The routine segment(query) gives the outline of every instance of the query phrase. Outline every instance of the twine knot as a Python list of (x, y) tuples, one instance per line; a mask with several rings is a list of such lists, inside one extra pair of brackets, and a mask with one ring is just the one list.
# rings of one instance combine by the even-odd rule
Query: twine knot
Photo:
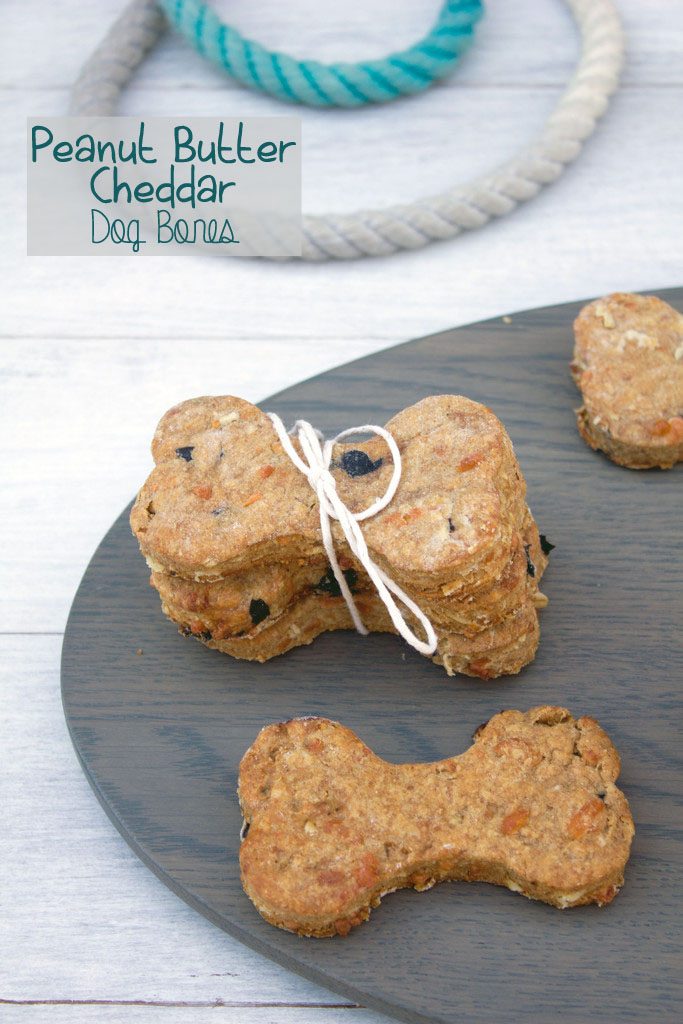
[[(399, 634), (415, 649), (425, 655), (434, 655), (437, 645), (437, 637), (431, 622), (414, 601), (372, 560), (359, 522), (376, 514), (388, 505), (393, 498), (399, 485), (402, 470), (401, 455), (395, 440), (387, 430), (377, 425), (366, 424), (345, 430), (328, 440), (306, 420), (297, 420), (289, 434), (277, 414), (267, 413), (285, 450), (293, 463), (308, 480), (317, 497), (323, 544), (335, 578), (348, 607), (356, 630), (363, 635), (368, 634), (336, 554), (330, 520), (338, 521), (352, 553), (368, 575)], [(353, 513), (344, 503), (337, 492), (336, 481), (330, 470), (334, 445), (351, 435), (367, 433), (383, 437), (389, 447), (393, 461), (392, 477), (383, 495), (361, 512)], [(402, 611), (394, 598), (413, 614), (425, 629), (426, 641), (422, 639), (411, 630)], [(291, 438), (295, 436), (301, 447), (303, 458), (297, 453)]]

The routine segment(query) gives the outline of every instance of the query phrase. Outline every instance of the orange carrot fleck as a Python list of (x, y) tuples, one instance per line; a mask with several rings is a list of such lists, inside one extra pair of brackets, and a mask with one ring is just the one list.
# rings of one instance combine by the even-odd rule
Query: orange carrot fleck
[(574, 813), (570, 819), (566, 830), (572, 839), (580, 839), (589, 832), (597, 829), (602, 819), (606, 812), (604, 803), (597, 797), (593, 797)]
[(367, 888), (373, 886), (377, 881), (379, 874), (377, 858), (371, 852), (367, 852), (362, 857), (360, 863), (354, 872), (355, 878), (357, 883), (360, 888)]
[(262, 498), (263, 496), (260, 492), (256, 492), (245, 499), (243, 503), (243, 507), (247, 507), (253, 504)]
[(271, 476), (275, 471), (275, 467), (271, 465), (266, 465), (260, 469), (258, 474), (260, 478), (265, 479)]
[(501, 825), (501, 830), (504, 835), (511, 835), (517, 832), (529, 822), (530, 813), (527, 808), (520, 807), (515, 809), (504, 818)]
[(483, 459), (483, 454), (480, 452), (476, 452), (463, 458), (459, 464), (458, 467), (459, 472), (466, 472), (476, 467)]
[(212, 493), (212, 487), (209, 485), (199, 485), (191, 489), (193, 490), (191, 492), (201, 499), (207, 499), (211, 497)]
[(656, 422), (651, 429), (654, 436), (667, 437), (672, 434), (671, 442), (677, 442), (683, 438), (683, 417), (675, 416), (667, 420), (662, 419)]
[(327, 834), (333, 834), (344, 835), (348, 832), (344, 825), (344, 818), (337, 816), (328, 819), (322, 823), (322, 830)]
[(328, 869), (318, 873), (318, 882), (323, 885), (337, 886), (345, 881), (345, 874), (341, 871), (333, 869)]

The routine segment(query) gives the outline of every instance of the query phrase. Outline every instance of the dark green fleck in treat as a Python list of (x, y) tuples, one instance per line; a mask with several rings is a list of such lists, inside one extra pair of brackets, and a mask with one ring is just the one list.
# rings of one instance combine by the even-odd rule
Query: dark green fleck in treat
[(555, 547), (555, 545), (548, 541), (547, 537), (540, 533), (540, 544), (543, 554), (548, 555)]
[(268, 604), (262, 599), (252, 599), (249, 608), (249, 612), (253, 625), (257, 625), (264, 620), (270, 615), (270, 610)]
[(451, 517), (448, 517), (448, 521), (449, 533), (451, 533), (455, 532), (455, 526)]
[[(317, 584), (314, 589), (320, 592), (326, 593), (333, 597), (341, 597), (341, 589), (332, 569), (331, 565)], [(352, 568), (343, 571), (344, 577), (352, 593), (357, 584), (357, 572)]]
[(192, 461), (192, 453), (194, 449), (194, 446), (185, 446), (183, 447), (176, 448), (176, 455), (180, 458), (187, 462)]
[(222, 507), (218, 507), (211, 510), (211, 515), (215, 517), (217, 517), (223, 514), (226, 508)]
[(536, 568), (530, 556), (530, 545), (525, 545), (524, 548), (526, 557), (527, 567), (527, 572), (530, 577), (535, 577), (536, 573)]
[(380, 458), (373, 462), (366, 453), (360, 450), (351, 450), (344, 453), (340, 460), (340, 466), (349, 476), (354, 477), (362, 476), (370, 473), (376, 470), (382, 465), (383, 459)]
[(191, 636), (192, 632), (191, 628), (187, 625), (183, 625), (179, 627), (179, 631), (182, 635), (187, 636)]
[(212, 637), (212, 632), (208, 631), (203, 631), (197, 634), (195, 634), (197, 638), (205, 642), (211, 641)]

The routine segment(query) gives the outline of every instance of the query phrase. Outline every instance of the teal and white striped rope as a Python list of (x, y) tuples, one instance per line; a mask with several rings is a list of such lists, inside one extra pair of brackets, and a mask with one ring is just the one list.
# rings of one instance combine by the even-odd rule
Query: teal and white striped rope
[(482, 14), (482, 0), (445, 0), (433, 27), (425, 37), (409, 48), (382, 58), (355, 63), (345, 62), (326, 64), (313, 60), (297, 60), (285, 54), (268, 50), (256, 41), (246, 39), (234, 28), (222, 22), (211, 6), (201, 0), (158, 0), (170, 21), (201, 54), (211, 60), (244, 86), (273, 96), (284, 101), (320, 107), (356, 107), (364, 104), (387, 102), (403, 95), (420, 92), (450, 72), (471, 42), (474, 27)]
[[(535, 138), (526, 141), (514, 156), (492, 170), (468, 182), (452, 185), (439, 194), (423, 196), (407, 203), (346, 213), (304, 214), (302, 221), (303, 246), (301, 252), (289, 252), (284, 244), (278, 259), (300, 258), (311, 261), (379, 256), (422, 247), (433, 241), (451, 239), (464, 231), (482, 227), (494, 218), (508, 214), (537, 194), (547, 185), (557, 180), (579, 153), (607, 108), (610, 95), (616, 90), (623, 61), (624, 41), (619, 16), (611, 0), (564, 0), (575, 19), (581, 35), (581, 55), (570, 81)], [(102, 116), (115, 113), (122, 90), (164, 31), (167, 22), (155, 0), (132, 0), (85, 64), (73, 88), (70, 100), (70, 114)]]

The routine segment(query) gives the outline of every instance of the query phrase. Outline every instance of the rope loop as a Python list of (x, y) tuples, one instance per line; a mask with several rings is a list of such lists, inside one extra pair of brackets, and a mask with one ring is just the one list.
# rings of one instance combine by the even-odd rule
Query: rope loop
[[(364, 636), (368, 634), (336, 555), (330, 520), (338, 521), (351, 551), (369, 576), (388, 612), (395, 629), (413, 648), (425, 655), (434, 655), (437, 645), (437, 637), (432, 624), (416, 603), (372, 560), (359, 522), (376, 514), (388, 505), (394, 497), (400, 481), (402, 468), (400, 452), (395, 440), (386, 429), (376, 425), (367, 424), (345, 430), (328, 440), (306, 420), (297, 420), (289, 435), (277, 414), (268, 413), (283, 448), (297, 469), (306, 477), (317, 496), (322, 540), (328, 559), (357, 631)], [(384, 438), (388, 445), (393, 459), (393, 473), (386, 492), (360, 513), (352, 513), (338, 495), (336, 482), (330, 470), (334, 445), (349, 435), (373, 433)], [(418, 619), (425, 631), (426, 641), (417, 636), (410, 628), (394, 597)], [(298, 440), (304, 458), (300, 457), (292, 441), (292, 435)]]
[(255, 41), (246, 39), (234, 28), (222, 22), (210, 5), (201, 0), (160, 0), (160, 4), (169, 20), (201, 54), (220, 66), (226, 73), (246, 87), (269, 94), (283, 101), (318, 107), (357, 107), (365, 104), (389, 102), (403, 95), (418, 93), (449, 73), (471, 42), (475, 25), (483, 13), (481, 0), (445, 0), (433, 27), (425, 37), (409, 48), (383, 58), (355, 63), (343, 62), (326, 64), (313, 60), (300, 61), (282, 53), (270, 51)]
[[(480, 228), (496, 217), (504, 216), (535, 196), (548, 184), (556, 180), (579, 153), (607, 108), (609, 96), (616, 90), (624, 55), (624, 38), (619, 16), (612, 0), (564, 0), (580, 29), (582, 46), (579, 62), (556, 106), (534, 139), (526, 140), (511, 159), (470, 181), (453, 184), (439, 194), (421, 196), (410, 202), (344, 213), (304, 214), (302, 221), (303, 244), (300, 252), (290, 251), (283, 242), (281, 252), (272, 258), (284, 261), (294, 258), (317, 262), (329, 259), (346, 260), (367, 256), (384, 256), (401, 251), (418, 249), (432, 242), (455, 238), (464, 231)], [(132, 0), (83, 67), (70, 96), (70, 114), (106, 116), (115, 112), (121, 91), (165, 29), (166, 21), (155, 0)]]

